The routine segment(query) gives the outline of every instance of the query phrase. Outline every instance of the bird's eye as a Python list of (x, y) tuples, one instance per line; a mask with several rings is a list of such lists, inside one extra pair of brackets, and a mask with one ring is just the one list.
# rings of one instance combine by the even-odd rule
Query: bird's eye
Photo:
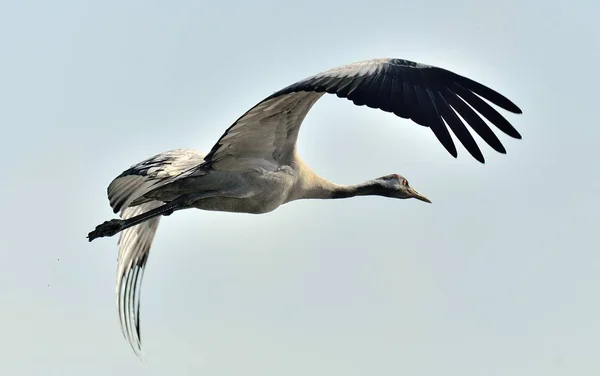
[(407, 185), (408, 187), (408, 183), (406, 179), (403, 179), (402, 181), (402, 185), (406, 187)]

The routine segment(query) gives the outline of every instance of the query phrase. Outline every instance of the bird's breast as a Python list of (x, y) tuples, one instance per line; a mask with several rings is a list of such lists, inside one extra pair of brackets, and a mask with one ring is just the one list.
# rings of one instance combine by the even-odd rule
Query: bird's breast
[(244, 179), (243, 185), (237, 189), (235, 195), (227, 195), (208, 198), (197, 201), (194, 205), (197, 208), (205, 210), (259, 214), (267, 213), (273, 211), (288, 200), (294, 184), (293, 176), (287, 173), (281, 172), (274, 172), (270, 173), (253, 174)]

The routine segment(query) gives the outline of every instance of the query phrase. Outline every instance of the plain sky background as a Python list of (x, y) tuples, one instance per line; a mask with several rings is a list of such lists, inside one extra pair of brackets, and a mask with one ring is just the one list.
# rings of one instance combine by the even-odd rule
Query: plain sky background
[[(600, 247), (598, 243), (600, 176), (600, 129), (597, 117), (600, 55), (599, 7), (592, 2), (506, 1), (322, 1), (13, 1), (0, 1), (0, 123), (2, 127), (0, 305), (0, 375), (395, 375), (480, 376), (600, 375)], [(524, 115), (505, 114), (524, 137), (517, 141), (497, 132), (509, 152), (501, 156), (481, 142), (487, 163), (481, 166), (460, 146), (458, 159), (451, 158), (429, 130), (402, 119), (326, 95), (306, 118), (298, 143), (303, 158), (320, 174), (338, 183), (354, 183), (394, 172), (404, 176), (434, 204), (374, 197), (347, 200), (294, 202), (262, 216), (191, 211), (180, 212), (162, 220), (147, 267), (142, 292), (142, 336), (147, 362), (139, 362), (121, 335), (114, 300), (117, 237), (88, 243), (85, 237), (97, 224), (113, 217), (105, 195), (107, 184), (125, 168), (157, 153), (181, 146), (207, 151), (234, 119), (272, 92), (314, 73), (350, 62), (377, 57), (398, 57), (441, 66), (491, 86), (519, 104)]]

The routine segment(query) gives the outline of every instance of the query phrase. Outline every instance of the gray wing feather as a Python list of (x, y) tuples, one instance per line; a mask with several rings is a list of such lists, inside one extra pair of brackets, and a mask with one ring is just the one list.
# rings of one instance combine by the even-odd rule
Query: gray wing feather
[(215, 169), (240, 172), (252, 169), (264, 169), (272, 171), (276, 170), (280, 165), (290, 163), (299, 129), (299, 125), (315, 102), (324, 94), (321, 93), (300, 92), (274, 98), (262, 102), (247, 113), (237, 121), (234, 127), (224, 134), (218, 142), (219, 146), (217, 151), (210, 156), (210, 166)]
[[(119, 252), (117, 269), (116, 300), (122, 332), (124, 336), (129, 342), (136, 354), (141, 355), (142, 351), (141, 344), (139, 314), (141, 286), (146, 263), (154, 236), (159, 223), (160, 217), (155, 217), (136, 226), (124, 230), (121, 234), (118, 243)], [(137, 206), (124, 208), (121, 213), (121, 218), (126, 219), (138, 215), (162, 205), (159, 201), (152, 201)]]
[(457, 151), (448, 129), (452, 131), (473, 157), (484, 164), (484, 158), (478, 146), (466, 127), (465, 122), (489, 145), (498, 152), (505, 153), (504, 147), (493, 132), (479, 114), (509, 136), (516, 138), (522, 138), (516, 129), (484, 99), (510, 112), (521, 113), (520, 109), (511, 101), (499, 93), (473, 80), (444, 69), (406, 60), (385, 58), (362, 61), (331, 69), (299, 81), (272, 94), (239, 118), (225, 133), (205, 158), (204, 168), (243, 168), (253, 163), (277, 166), (289, 162), (302, 121), (314, 103), (326, 93), (349, 99), (357, 106), (365, 106), (393, 113), (402, 118), (411, 119), (418, 124), (429, 127), (448, 152), (456, 158)]
[[(160, 217), (155, 217), (140, 224), (125, 230), (121, 233), (118, 243), (118, 257), (116, 289), (116, 300), (122, 332), (136, 354), (140, 356), (142, 352), (141, 345), (139, 312), (140, 302), (140, 293), (144, 271), (153, 239), (159, 223)], [(162, 205), (162, 202), (147, 200), (138, 205), (132, 204), (149, 191), (171, 181), (191, 168), (203, 162), (204, 155), (194, 150), (176, 149), (152, 157), (131, 167), (112, 181), (108, 188), (108, 196), (110, 204), (115, 212), (119, 212), (122, 219), (130, 218)]]
[(151, 190), (170, 182), (196, 165), (203, 162), (204, 155), (196, 150), (184, 149), (176, 149), (158, 154), (135, 165), (126, 170), (111, 182), (107, 190), (109, 201), (112, 208), (115, 213), (128, 206), (135, 200), (139, 198)]

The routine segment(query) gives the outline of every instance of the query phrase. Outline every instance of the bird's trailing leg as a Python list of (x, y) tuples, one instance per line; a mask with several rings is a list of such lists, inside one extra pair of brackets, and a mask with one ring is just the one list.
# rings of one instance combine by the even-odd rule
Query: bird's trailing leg
[(110, 237), (126, 229), (134, 226), (154, 217), (162, 215), (171, 215), (174, 211), (184, 209), (190, 206), (186, 204), (190, 198), (187, 196), (182, 196), (157, 208), (125, 220), (121, 219), (113, 219), (105, 222), (97, 226), (96, 229), (90, 232), (87, 237), (90, 242), (99, 237)]
[(126, 221), (119, 219), (111, 219), (113, 220), (106, 221), (100, 225), (96, 226), (95, 230), (90, 232), (87, 237), (90, 242), (99, 237), (112, 236), (126, 228), (124, 226)]

